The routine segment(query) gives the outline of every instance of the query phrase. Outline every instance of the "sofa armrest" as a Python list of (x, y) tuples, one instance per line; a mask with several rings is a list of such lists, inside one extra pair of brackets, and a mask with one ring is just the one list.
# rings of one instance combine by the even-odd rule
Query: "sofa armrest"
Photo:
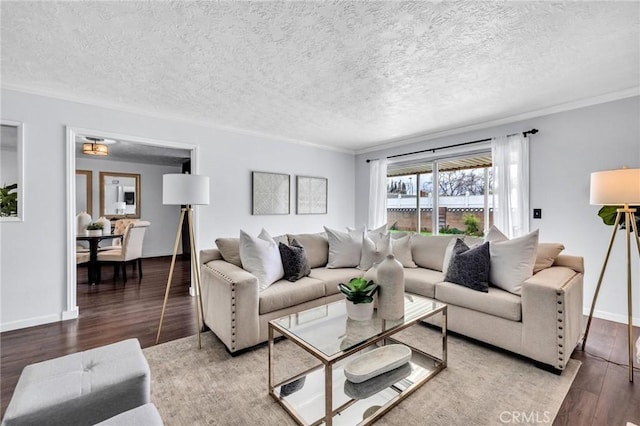
[(201, 266), (202, 295), (204, 314), (204, 321), (232, 353), (259, 343), (259, 290), (257, 278), (250, 273), (232, 264), (222, 260), (212, 260)]
[(522, 345), (526, 355), (550, 365), (559, 370), (564, 369), (582, 333), (583, 274), (569, 267), (559, 266), (553, 266), (539, 272), (523, 283), (522, 290), (522, 316), (523, 326)]
[(584, 258), (579, 256), (565, 255), (559, 255), (555, 260), (553, 266), (564, 266), (570, 268), (579, 273), (584, 273)]
[(213, 260), (222, 260), (221, 252), (217, 249), (205, 249), (200, 251), (199, 258), (200, 264), (203, 265)]

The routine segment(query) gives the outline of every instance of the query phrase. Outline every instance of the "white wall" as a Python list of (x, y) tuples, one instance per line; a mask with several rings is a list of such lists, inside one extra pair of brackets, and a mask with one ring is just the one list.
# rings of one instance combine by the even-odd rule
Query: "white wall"
[[(585, 264), (584, 297), (584, 309), (588, 313), (611, 233), (611, 227), (603, 224), (597, 214), (599, 207), (589, 205), (589, 181), (591, 172), (619, 168), (625, 165), (631, 168), (640, 167), (640, 96), (550, 115), (510, 124), (375, 152), (356, 156), (356, 188), (368, 188), (368, 165), (364, 160), (491, 137), (537, 128), (541, 132), (530, 137), (530, 208), (542, 208), (542, 220), (529, 219), (531, 229), (540, 228), (540, 241), (563, 243), (566, 248), (564, 253), (583, 256)], [(626, 269), (624, 233), (618, 232), (596, 308), (596, 317), (627, 323)], [(632, 241), (634, 323), (640, 326), (640, 272), (637, 249)], [(356, 197), (356, 223), (365, 223), (367, 218), (368, 190), (358, 190)]]
[(143, 257), (148, 257), (172, 255), (178, 218), (180, 214), (180, 207), (162, 204), (162, 175), (168, 173), (181, 173), (182, 168), (178, 166), (169, 166), (155, 165), (76, 157), (76, 169), (92, 170), (92, 188), (93, 200), (92, 204), (93, 220), (99, 218), (100, 182), (99, 175), (101, 171), (111, 172), (134, 173), (140, 174), (141, 196), (141, 220), (151, 221), (151, 226), (146, 230), (143, 251)]
[[(231, 132), (187, 123), (156, 118), (8, 90), (2, 90), (2, 118), (23, 122), (25, 127), (25, 201), (26, 221), (0, 223), (1, 254), (0, 289), (0, 327), (2, 331), (60, 320), (66, 308), (66, 156), (65, 125), (154, 139), (180, 142), (199, 146), (199, 164), (193, 166), (195, 172), (211, 177), (211, 205), (196, 208), (197, 241), (201, 248), (213, 247), (217, 236), (237, 236), (240, 228), (256, 235), (263, 226), (274, 235), (287, 232), (314, 232), (322, 230), (322, 224), (338, 228), (354, 224), (354, 159), (353, 155), (251, 135)], [(292, 214), (280, 216), (252, 216), (250, 209), (251, 170), (268, 171), (292, 174), (292, 183), (296, 174), (327, 177), (329, 181), (328, 215), (297, 216), (292, 206)], [(174, 237), (179, 214), (175, 214), (175, 222), (166, 231)], [(292, 184), (292, 200), (295, 200), (295, 189)]]

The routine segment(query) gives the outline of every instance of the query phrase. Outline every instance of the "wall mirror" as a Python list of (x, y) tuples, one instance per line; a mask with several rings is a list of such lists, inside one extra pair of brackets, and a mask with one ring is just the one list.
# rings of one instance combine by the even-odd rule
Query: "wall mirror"
[(1, 120), (0, 149), (0, 221), (20, 221), (24, 220), (24, 191), (23, 148), (23, 123), (6, 120)]
[(113, 172), (100, 172), (100, 216), (104, 216), (108, 218), (140, 218), (141, 204), (140, 179), (140, 174), (123, 173)]
[(76, 170), (76, 215), (84, 211), (93, 217), (92, 210), (93, 205), (92, 186), (92, 170)]

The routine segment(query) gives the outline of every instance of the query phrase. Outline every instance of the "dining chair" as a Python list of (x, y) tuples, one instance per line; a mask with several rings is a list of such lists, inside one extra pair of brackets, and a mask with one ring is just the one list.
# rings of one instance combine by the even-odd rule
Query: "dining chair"
[[(129, 224), (133, 223), (138, 222), (138, 219), (125, 219), (117, 219), (113, 226), (113, 234), (118, 235), (124, 235), (127, 228)], [(102, 251), (117, 249), (120, 249), (122, 244), (122, 240), (118, 239), (110, 240), (107, 242), (108, 246), (100, 246), (97, 250)]]
[(88, 263), (90, 259), (90, 254), (87, 252), (76, 252), (76, 264), (78, 265), (86, 263)]
[(125, 230), (121, 247), (103, 251), (99, 251), (97, 258), (99, 264), (106, 263), (114, 264), (114, 281), (118, 278), (120, 269), (122, 269), (123, 277), (125, 284), (127, 281), (126, 267), (127, 263), (131, 263), (133, 267), (132, 269), (135, 273), (135, 266), (137, 266), (139, 278), (143, 278), (142, 267), (142, 251), (146, 229), (150, 226), (150, 222), (141, 220), (137, 220), (128, 224)]

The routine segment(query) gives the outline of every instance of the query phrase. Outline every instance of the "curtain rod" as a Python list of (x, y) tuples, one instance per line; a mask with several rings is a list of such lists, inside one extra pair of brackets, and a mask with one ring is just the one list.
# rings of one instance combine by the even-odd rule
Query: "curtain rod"
[[(484, 142), (492, 141), (492, 138), (487, 138), (466, 142), (440, 147), (411, 152), (407, 153), (393, 155), (385, 157), (388, 159), (394, 158), (426, 152), (430, 152), (435, 153), (435, 151), (445, 149), (462, 146)], [(528, 134), (534, 134), (538, 133), (538, 129), (533, 128), (532, 130), (521, 132), (525, 138)], [(512, 137), (518, 133), (507, 135)], [(366, 162), (369, 163), (372, 159), (367, 159)]]

